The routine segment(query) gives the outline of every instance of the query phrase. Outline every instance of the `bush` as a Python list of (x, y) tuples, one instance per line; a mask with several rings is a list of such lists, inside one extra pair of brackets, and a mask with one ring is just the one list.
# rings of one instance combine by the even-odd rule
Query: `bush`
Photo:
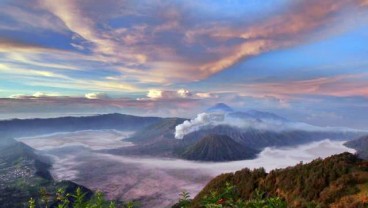
[(101, 192), (96, 192), (96, 194), (90, 198), (86, 197), (87, 193), (83, 192), (81, 188), (78, 187), (74, 193), (65, 193), (65, 189), (58, 189), (55, 196), (51, 196), (44, 190), (46, 189), (41, 189), (40, 192), (41, 198), (37, 201), (32, 198), (28, 201), (29, 208), (43, 207), (47, 208), (51, 207), (62, 208), (119, 208), (117, 207), (126, 208), (136, 208), (137, 206), (134, 202), (123, 203), (119, 203), (112, 201), (106, 200)]
[[(278, 197), (265, 197), (264, 193), (258, 190), (254, 194), (254, 198), (245, 201), (239, 198), (236, 193), (236, 187), (227, 182), (225, 188), (219, 193), (215, 191), (210, 192), (210, 194), (203, 197), (202, 199), (201, 208), (286, 208), (287, 206), (285, 201)], [(190, 208), (193, 206), (190, 202), (188, 195), (185, 195), (185, 200), (182, 198), (180, 199), (178, 204), (174, 207), (183, 208)], [(179, 202), (183, 201), (188, 202), (184, 204)]]

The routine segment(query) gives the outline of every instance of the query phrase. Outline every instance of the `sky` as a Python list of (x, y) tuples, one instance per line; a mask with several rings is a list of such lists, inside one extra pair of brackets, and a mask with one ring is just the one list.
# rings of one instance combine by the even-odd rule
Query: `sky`
[(192, 117), (215, 103), (225, 103), (238, 110), (255, 109), (275, 112), (290, 119), (322, 126), (342, 126), (367, 129), (368, 117), (368, 28), (368, 0), (266, 0), (262, 1), (252, 0), (193, 1), (189, 0), (57, 0), (0, 0), (0, 119), (19, 117), (43, 117), (61, 115), (77, 115), (114, 112), (141, 115)]

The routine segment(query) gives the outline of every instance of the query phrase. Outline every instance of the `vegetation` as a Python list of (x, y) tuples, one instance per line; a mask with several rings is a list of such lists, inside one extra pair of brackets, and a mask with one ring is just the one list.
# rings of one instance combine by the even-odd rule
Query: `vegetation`
[[(105, 200), (102, 193), (98, 192), (92, 197), (86, 197), (87, 194), (83, 192), (79, 187), (74, 193), (66, 193), (64, 189), (59, 189), (55, 195), (56, 196), (51, 196), (45, 192), (41, 195), (42, 197), (38, 200), (31, 198), (28, 202), (28, 208), (47, 208), (51, 207), (60, 208), (134, 208), (139, 206), (136, 203), (130, 202), (124, 204), (112, 201)], [(225, 189), (221, 193), (211, 192), (210, 195), (204, 197), (201, 204), (201, 208), (273, 208), (287, 208), (285, 201), (278, 197), (268, 198), (261, 192), (257, 191), (255, 197), (249, 200), (245, 201), (241, 199), (235, 199), (236, 193), (236, 187), (227, 183)], [(180, 196), (179, 202), (171, 208), (191, 208), (192, 206), (190, 196), (188, 192), (182, 192)]]
[[(287, 206), (286, 202), (281, 199), (282, 198), (276, 197), (265, 197), (265, 194), (257, 190), (253, 198), (248, 200), (244, 200), (238, 197), (237, 196), (236, 187), (227, 182), (225, 188), (219, 192), (215, 191), (211, 191), (209, 194), (204, 196), (201, 202), (199, 207), (204, 208), (286, 208)], [(194, 206), (189, 198), (190, 198), (187, 192), (183, 192), (179, 201), (173, 208), (190, 208)]]
[(58, 208), (119, 208), (117, 207), (126, 208), (132, 208), (136, 207), (136, 204), (132, 202), (126, 203), (127, 204), (111, 201), (106, 200), (101, 192), (97, 192), (96, 194), (91, 197), (89, 197), (87, 192), (83, 192), (81, 188), (77, 188), (74, 193), (66, 193), (64, 189), (58, 189), (55, 195), (51, 195), (46, 192), (41, 193), (41, 197), (38, 201), (32, 198), (28, 201), (28, 208), (36, 208), (40, 207), (45, 208), (53, 207)]
[(248, 169), (244, 169), (235, 173), (223, 174), (210, 181), (206, 187), (195, 197), (191, 204), (192, 207), (202, 207), (202, 201), (213, 192), (219, 193), (222, 190), (226, 189), (228, 183), (237, 184), (237, 188), (234, 195), (234, 200), (250, 200), (258, 195), (257, 189), (263, 191), (265, 197), (279, 197), (285, 200), (289, 207), (342, 207), (363, 207), (368, 206), (368, 163), (357, 158), (356, 156), (349, 153), (332, 156), (324, 160), (318, 159), (308, 164), (300, 164), (296, 166), (272, 171), (268, 174), (262, 169), (256, 169), (252, 171)]

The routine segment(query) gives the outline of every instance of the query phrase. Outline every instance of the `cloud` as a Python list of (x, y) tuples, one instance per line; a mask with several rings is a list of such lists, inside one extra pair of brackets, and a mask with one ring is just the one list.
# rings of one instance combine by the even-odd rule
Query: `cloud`
[(211, 93), (199, 92), (194, 94), (200, 98), (215, 98), (219, 97)]
[[(114, 10), (118, 9), (122, 2), (111, 0), (101, 3), (97, 1), (85, 3), (73, 1), (74, 0), (63, 0), (58, 4), (51, 0), (40, 0), (40, 7), (45, 9), (60, 19), (66, 26), (69, 30), (73, 32), (81, 38), (93, 44), (93, 49), (94, 55), (98, 56), (102, 61), (113, 62), (126, 62), (139, 63), (144, 62), (146, 58), (144, 54), (140, 53), (135, 53), (128, 48), (123, 46), (116, 41), (116, 37), (112, 30), (104, 28), (106, 30), (99, 30), (97, 27), (101, 20), (97, 18), (102, 18), (102, 20), (106, 20), (110, 15), (114, 15)], [(95, 3), (94, 7), (89, 5)], [(121, 53), (122, 50), (127, 50), (123, 53)], [(99, 6), (104, 9), (99, 10)]]
[[(40, 10), (36, 8), (34, 2), (30, 1), (26, 3), (22, 1), (22, 6), (18, 5), (16, 0), (12, 5), (1, 5), (0, 9), (0, 13), (7, 16), (7, 17), (12, 19), (12, 25), (5, 29), (12, 30), (24, 30), (24, 28), (28, 28), (46, 30), (50, 30), (56, 32), (62, 33), (66, 33), (67, 29), (59, 20), (50, 14), (44, 11)], [(7, 25), (5, 21), (0, 20), (0, 23)]]
[[(113, 199), (120, 195), (127, 200), (131, 200), (139, 198), (154, 199), (142, 205), (148, 207), (167, 207), (177, 202), (177, 193), (184, 189), (188, 191), (195, 196), (211, 178), (223, 173), (234, 172), (246, 167), (251, 169), (263, 167), (268, 171), (275, 169), (284, 168), (297, 164), (301, 162), (306, 163), (318, 158), (323, 158), (336, 154), (348, 151), (354, 153), (355, 151), (344, 146), (344, 142), (325, 140), (288, 148), (267, 148), (260, 153), (257, 158), (250, 160), (210, 163), (175, 159), (144, 157), (130, 157), (92, 151), (94, 145), (98, 145), (106, 149), (124, 145), (121, 138), (126, 136), (118, 132), (100, 131), (89, 132), (85, 132), (66, 133), (50, 135), (46, 137), (36, 137), (20, 140), (33, 148), (43, 152), (45, 146), (54, 149), (47, 149), (46, 153), (54, 159), (53, 167), (51, 170), (56, 179), (61, 180), (73, 180), (79, 184), (83, 184), (94, 190), (101, 190)], [(76, 146), (76, 141), (81, 142), (85, 148), (70, 148), (63, 152), (63, 147), (68, 146)], [(101, 177), (101, 173), (97, 171), (95, 167), (103, 167), (103, 173), (109, 177)], [(87, 175), (90, 177), (77, 177)], [(94, 164), (92, 165), (80, 165), (82, 164)], [(117, 187), (112, 190), (111, 187)], [(61, 148), (60, 144), (64, 144)]]
[(243, 89), (247, 89), (247, 94), (260, 95), (266, 95), (273, 96), (277, 98), (282, 98), (286, 99), (293, 96), (298, 95), (320, 95), (342, 97), (357, 96), (361, 96), (368, 97), (368, 88), (365, 83), (368, 77), (368, 73), (360, 73), (358, 74), (338, 75), (334, 76), (324, 77), (319, 77), (310, 79), (273, 82), (264, 82), (245, 84), (241, 84), (237, 86)]
[[(69, 44), (80, 50), (90, 49), (96, 60), (120, 66), (123, 73), (131, 73), (140, 80), (162, 83), (166, 83), (174, 81), (192, 81), (204, 79), (232, 66), (245, 58), (257, 55), (273, 50), (287, 47), (313, 40), (315, 31), (325, 28), (333, 28), (340, 14), (344, 9), (349, 8), (359, 12), (359, 7), (365, 4), (357, 0), (336, 2), (331, 0), (321, 2), (316, 0), (309, 2), (302, 1), (295, 3), (290, 3), (289, 8), (276, 12), (275, 16), (267, 17), (252, 24), (248, 22), (230, 19), (220, 22), (209, 18), (206, 22), (195, 15), (186, 15), (188, 10), (201, 11), (203, 4), (197, 4), (187, 5), (178, 3), (170, 4), (163, 2), (144, 2), (140, 4), (129, 2), (110, 0), (106, 2), (92, 1), (80, 1), (64, 0), (59, 5), (50, 0), (39, 0), (37, 5), (39, 10), (49, 12), (49, 20), (53, 22), (55, 17), (69, 30), (73, 33), (73, 42)], [(109, 25), (109, 21), (121, 18), (128, 22), (143, 15), (148, 20), (131, 25), (116, 27)], [(145, 72), (141, 73), (143, 67), (155, 75), (154, 79), (147, 78)], [(163, 13), (157, 14), (153, 8), (160, 8)], [(77, 42), (78, 38), (85, 41)]]
[(67, 78), (67, 77), (61, 74), (55, 73), (50, 71), (42, 70), (37, 70), (22, 68), (14, 67), (14, 65), (8, 64), (1, 64), (0, 62), (0, 72), (3, 74), (9, 74), (23, 76), (37, 76), (41, 77), (58, 78)]
[(150, 89), (147, 94), (146, 96), (150, 99), (157, 100), (162, 99), (160, 100), (175, 99), (206, 99), (213, 98), (217, 97), (212, 93), (206, 92), (192, 92), (186, 89), (181, 89), (174, 91), (170, 90)]
[[(120, 78), (127, 77), (139, 83), (169, 84), (179, 82), (188, 82), (202, 80), (231, 67), (244, 59), (274, 50), (306, 43), (320, 38), (325, 35), (337, 33), (336, 28), (344, 26), (338, 20), (345, 19), (353, 19), (359, 22), (359, 17), (366, 4), (365, 0), (320, 1), (316, 0), (291, 2), (283, 9), (275, 9), (271, 15), (262, 15), (261, 19), (238, 14), (230, 17), (218, 12), (216, 17), (203, 18), (199, 14), (204, 10), (205, 4), (197, 3), (170, 3), (163, 1), (145, 1), (141, 2), (110, 0), (101, 2), (96, 0), (87, 1), (62, 0), (57, 4), (51, 0), (40, 0), (27, 3), (31, 7), (27, 10), (20, 6), (8, 6), (10, 10), (3, 15), (13, 18), (19, 14), (19, 20), (22, 24), (59, 33), (71, 40), (66, 44), (76, 50), (66, 56), (59, 56), (66, 64), (72, 59), (79, 59), (83, 64), (85, 68), (94, 68), (89, 61), (98, 62), (119, 74), (110, 77)], [(5, 44), (0, 42), (0, 50), (6, 52), (12, 47), (21, 52), (47, 54), (52, 49), (47, 49), (26, 43), (22, 44), (11, 42)], [(34, 23), (37, 18), (43, 19), (38, 27)], [(47, 63), (42, 63), (43, 67), (47, 67)], [(59, 67), (50, 63), (50, 67)], [(21, 29), (26, 30), (24, 25)]]
[(30, 66), (40, 67), (48, 69), (54, 69), (73, 70), (81, 70), (77, 67), (69, 64), (62, 63), (64, 64), (54, 63), (49, 62), (51, 61), (46, 62), (42, 60), (43, 59), (38, 56), (33, 54), (29, 54), (16, 52), (10, 52), (5, 55), (8, 61), (16, 62), (18, 65), (23, 64)]
[(85, 97), (88, 99), (109, 99), (109, 96), (105, 93), (99, 93), (93, 92), (95, 93), (89, 93), (85, 94)]
[(192, 99), (137, 99), (125, 97), (111, 97), (104, 93), (87, 93), (84, 95), (66, 96), (56, 93), (34, 92), (36, 93), (24, 94), (15, 94), (8, 97), (10, 98), (0, 98), (0, 117), (13, 118), (18, 116), (23, 117), (29, 115), (34, 115), (33, 117), (41, 117), (48, 114), (63, 116), (63, 115), (80, 114), (122, 113), (144, 116), (179, 116), (185, 114), (190, 115), (189, 111), (195, 112), (197, 108), (203, 105), (200, 100)]
[(199, 67), (204, 77), (226, 69), (244, 59), (253, 56), (277, 49), (305, 43), (318, 37), (312, 33), (325, 29), (332, 30), (337, 27), (335, 24), (341, 18), (354, 18), (357, 16), (341, 17), (342, 11), (347, 8), (353, 8), (351, 12), (359, 14), (360, 6), (357, 0), (349, 1), (335, 1), (331, 0), (323, 1), (314, 0), (310, 1), (298, 1), (289, 9), (285, 12), (250, 26), (243, 29), (232, 29), (225, 33), (221, 27), (213, 36), (222, 38), (237, 37), (244, 39), (244, 42), (234, 47), (232, 51), (212, 62), (210, 62)]
[(54, 97), (58, 97), (61, 95), (58, 93), (49, 93), (39, 92), (35, 92), (35, 93), (31, 95), (19, 94), (10, 95), (9, 98), (16, 99), (36, 99), (41, 98)]
[(56, 49), (47, 48), (47, 47), (31, 43), (26, 42), (24, 41), (11, 38), (0, 37), (0, 52), (6, 53), (9, 52), (35, 52), (33, 53), (43, 52), (50, 51), (48, 52), (57, 51)]
[(148, 91), (147, 96), (148, 98), (153, 99), (169, 99), (186, 98), (190, 98), (192, 93), (185, 89), (180, 89), (176, 91), (170, 91), (154, 89), (152, 89)]

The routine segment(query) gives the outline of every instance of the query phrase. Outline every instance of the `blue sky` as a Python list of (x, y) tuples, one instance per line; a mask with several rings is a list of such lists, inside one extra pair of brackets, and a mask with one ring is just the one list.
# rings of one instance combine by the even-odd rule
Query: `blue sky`
[(229, 0), (219, 1), (208, 1), (110, 0), (102, 1), (62, 0), (58, 1), (48, 0), (0, 1), (0, 118), (71, 114), (105, 113), (116, 112), (143, 115), (176, 116), (190, 117), (217, 102), (224, 102), (240, 110), (255, 109), (272, 111), (292, 119), (323, 126), (346, 126), (365, 129), (368, 117), (365, 113), (368, 109), (368, 59), (368, 0), (316, 0), (294, 1), (290, 0), (244, 1)]

